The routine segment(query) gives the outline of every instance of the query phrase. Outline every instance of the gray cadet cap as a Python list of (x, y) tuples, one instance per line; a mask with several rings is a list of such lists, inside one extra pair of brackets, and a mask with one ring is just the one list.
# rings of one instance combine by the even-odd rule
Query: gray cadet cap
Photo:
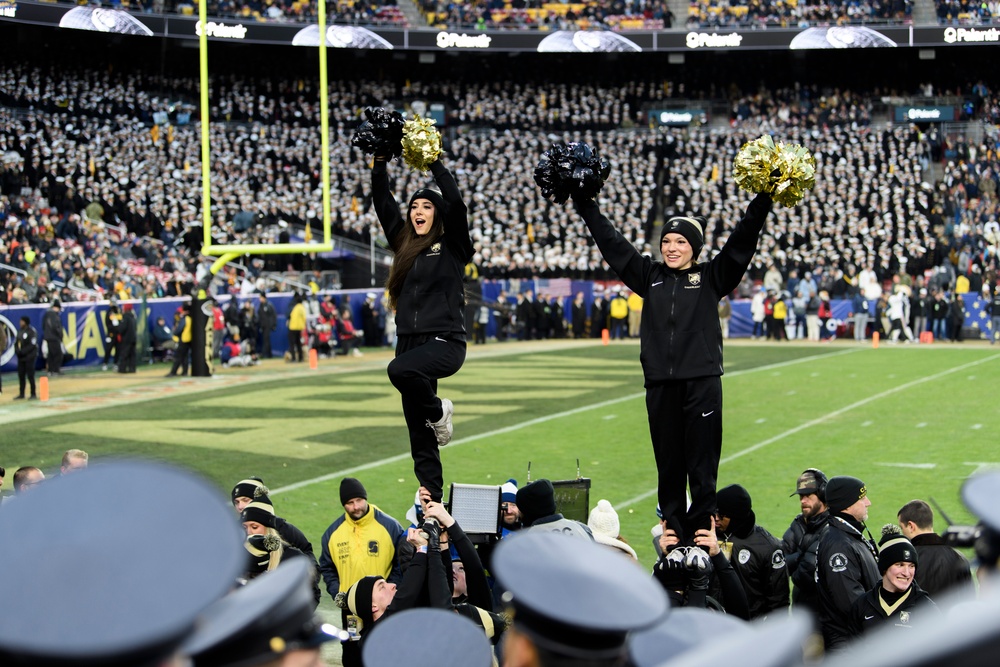
[(295, 558), (282, 563), (276, 570), (262, 575), (212, 605), (200, 616), (197, 630), (184, 645), (182, 652), (192, 660), (195, 667), (224, 667), (249, 666), (273, 661), (290, 650), (315, 648), (328, 641), (348, 639), (347, 633), (324, 622), (315, 615), (312, 588), (314, 569), (307, 559)]
[[(155, 665), (170, 657), (192, 630), (197, 615), (229, 590), (245, 564), (246, 553), (241, 546), (242, 537), (225, 497), (206, 482), (185, 471), (154, 463), (117, 462), (98, 464), (76, 474), (54, 479), (0, 510), (0, 587), (7, 602), (0, 610), (0, 664), (43, 666), (106, 665)], [(165, 541), (164, 516), (183, 523), (178, 535), (189, 548), (179, 550), (175, 540)], [(167, 502), (155, 505), (149, 500), (152, 489), (170, 489)]]
[(670, 614), (654, 627), (633, 634), (629, 641), (629, 655), (632, 667), (653, 667), (661, 664), (666, 656), (677, 657), (689, 650), (706, 646), (725, 638), (742, 636), (752, 631), (752, 626), (735, 616), (699, 608), (688, 608), (673, 609)]
[(962, 498), (969, 510), (987, 526), (995, 531), (1000, 531), (1000, 505), (997, 501), (1000, 496), (1000, 471), (992, 471), (973, 475), (967, 479), (962, 488)]
[[(370, 634), (364, 641), (362, 649), (363, 664), (367, 667), (397, 667), (402, 664), (411, 667), (490, 667), (492, 663), (492, 648), (482, 628), (466, 618), (454, 612), (441, 609), (419, 608), (393, 614), (373, 626)], [(430, 636), (436, 638), (430, 649), (416, 647), (425, 647)]]
[[(806, 650), (815, 634), (811, 616), (804, 612), (793, 612), (790, 616), (769, 618), (766, 623), (756, 623), (747, 626), (752, 632), (731, 633), (699, 648), (696, 663), (709, 665), (730, 663), (736, 660), (741, 667), (797, 667), (804, 664)], [(667, 656), (659, 663), (659, 667), (690, 667), (693, 660), (690, 652), (679, 656)]]
[(541, 648), (558, 655), (583, 659), (603, 659), (623, 655), (627, 634), (653, 626), (668, 613), (669, 603), (664, 591), (652, 581), (649, 573), (636, 563), (597, 543), (546, 531), (533, 531), (512, 536), (500, 542), (493, 559), (493, 572), (504, 591), (503, 600), (513, 615), (513, 627), (529, 637)]

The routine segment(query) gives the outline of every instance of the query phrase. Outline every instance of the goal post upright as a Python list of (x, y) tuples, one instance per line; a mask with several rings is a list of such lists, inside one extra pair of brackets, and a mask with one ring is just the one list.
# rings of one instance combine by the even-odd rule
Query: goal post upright
[(192, 345), (192, 375), (209, 377), (212, 373), (212, 301), (208, 293), (208, 287), (217, 272), (230, 261), (247, 254), (280, 254), (328, 252), (333, 249), (331, 215), (328, 77), (325, 0), (319, 0), (317, 14), (320, 41), (318, 45), (320, 86), (321, 176), (323, 239), (321, 243), (231, 244), (215, 244), (212, 237), (210, 111), (207, 22), (207, 0), (200, 0), (199, 5), (199, 69), (202, 192), (203, 255), (218, 257), (203, 280), (197, 285), (193, 294), (191, 311), (193, 336)]

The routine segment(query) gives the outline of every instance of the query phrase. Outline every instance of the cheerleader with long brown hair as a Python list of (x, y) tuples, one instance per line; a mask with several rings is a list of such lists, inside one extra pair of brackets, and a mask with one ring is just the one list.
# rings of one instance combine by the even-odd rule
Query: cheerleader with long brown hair
[(390, 308), (394, 309), (397, 339), (395, 359), (388, 366), (389, 379), (400, 392), (405, 420), (408, 428), (415, 475), (437, 503), (442, 500), (443, 477), (439, 449), (452, 439), (452, 401), (437, 397), (437, 381), (458, 372), (466, 357), (465, 301), (463, 281), (464, 269), (474, 254), (468, 226), (467, 209), (452, 175), (438, 159), (429, 166), (438, 188), (424, 187), (413, 193), (403, 217), (389, 186), (385, 155), (376, 155), (372, 170), (373, 198), (378, 219), (395, 255), (386, 284)]

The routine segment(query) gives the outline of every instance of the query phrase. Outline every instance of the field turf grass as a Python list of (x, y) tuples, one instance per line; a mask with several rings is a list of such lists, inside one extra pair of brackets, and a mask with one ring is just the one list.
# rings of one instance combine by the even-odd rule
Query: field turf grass
[[(258, 368), (221, 370), (213, 379), (164, 380), (160, 364), (134, 377), (78, 372), (51, 381), (53, 399), (46, 403), (10, 403), (15, 378), (7, 376), (0, 406), (0, 461), (11, 473), (19, 465), (32, 464), (54, 473), (63, 449), (81, 447), (96, 461), (106, 457), (135, 456), (164, 460), (201, 472), (226, 493), (237, 480), (250, 475), (262, 476), (270, 488), (278, 513), (299, 526), (314, 543), (339, 512), (338, 485), (344, 475), (360, 477), (372, 502), (402, 521), (416, 489), (398, 397), (383, 371), (392, 353), (383, 350), (359, 359), (323, 361), (318, 371), (274, 361)], [(1000, 353), (985, 345), (856, 346), (852, 343), (771, 345), (734, 342), (726, 345), (724, 447), (719, 484), (740, 483), (750, 491), (758, 522), (780, 538), (798, 506), (790, 495), (799, 472), (808, 467), (864, 478), (872, 501), (869, 525), (875, 533), (908, 499), (933, 497), (956, 523), (971, 521), (958, 496), (962, 480), (981, 467), (1000, 464), (996, 435), (1000, 430)], [(620, 512), (622, 533), (648, 565), (654, 560), (648, 532), (655, 520), (655, 468), (649, 443), (637, 342), (565, 342), (471, 346), (468, 362), (456, 376), (440, 381), (440, 393), (456, 403), (455, 440), (442, 451), (446, 483), (499, 484), (512, 476), (524, 485), (530, 463), (531, 478), (572, 479), (578, 471), (592, 479), (591, 505), (606, 497)]]

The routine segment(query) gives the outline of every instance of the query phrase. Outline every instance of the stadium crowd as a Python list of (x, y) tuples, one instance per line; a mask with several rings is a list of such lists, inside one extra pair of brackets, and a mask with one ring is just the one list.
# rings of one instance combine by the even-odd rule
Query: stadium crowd
[[(582, 225), (568, 208), (542, 199), (531, 183), (536, 159), (558, 138), (592, 143), (614, 165), (600, 202), (641, 252), (654, 252), (649, 240), (660, 217), (697, 212), (708, 216), (707, 246), (719, 249), (743, 199), (728, 175), (739, 146), (767, 131), (782, 140), (807, 146), (817, 158), (817, 186), (800, 208), (776, 210), (749, 273), (758, 282), (772, 264), (786, 280), (791, 270), (815, 272), (831, 295), (842, 296), (854, 275), (869, 267), (883, 283), (901, 272), (915, 277), (945, 262), (961, 275), (976, 267), (985, 282), (995, 283), (998, 247), (996, 134), (974, 141), (908, 125), (872, 125), (873, 102), (880, 94), (798, 87), (762, 92), (716, 91), (732, 100), (731, 127), (648, 128), (644, 110), (691, 95), (683, 87), (634, 82), (617, 87), (497, 83), (466, 86), (458, 83), (369, 84), (331, 83), (332, 216), (335, 234), (368, 243), (373, 225), (366, 160), (349, 142), (360, 109), (369, 104), (408, 105), (417, 100), (444, 102), (447, 114), (446, 148), (460, 186), (469, 194), (469, 217), (481, 278), (604, 278), (610, 275)], [(14, 65), (0, 75), (1, 214), (0, 262), (27, 274), (4, 273), (4, 300), (16, 302), (45, 301), (54, 282), (66, 301), (77, 295), (132, 297), (180, 293), (198, 272), (201, 231), (200, 138), (195, 124), (153, 124), (154, 115), (177, 113), (171, 100), (194, 81)], [(274, 243), (309, 229), (319, 234), (321, 213), (318, 105), (313, 84), (295, 81), (282, 85), (221, 76), (212, 93), (213, 238), (222, 243)], [(973, 89), (980, 117), (995, 121), (998, 96), (980, 83)], [(398, 197), (422, 184), (423, 175), (406, 169), (391, 184)], [(941, 167), (943, 178), (932, 183), (927, 176), (932, 165)]]

